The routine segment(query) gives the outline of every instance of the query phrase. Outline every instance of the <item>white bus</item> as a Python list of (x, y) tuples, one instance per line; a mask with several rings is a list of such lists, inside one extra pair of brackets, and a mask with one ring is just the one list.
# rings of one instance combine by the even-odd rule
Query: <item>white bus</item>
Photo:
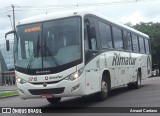
[[(128, 85), (129, 87), (138, 88), (141, 84), (141, 80), (151, 75), (151, 56), (150, 41), (147, 35), (121, 24), (112, 21), (104, 17), (87, 11), (78, 10), (76, 11), (67, 11), (48, 14), (33, 17), (21, 20), (16, 27), (16, 29), (5, 34), (7, 35), (13, 33), (15, 34), (14, 46), (15, 68), (16, 80), (19, 94), (22, 99), (41, 98), (46, 98), (51, 103), (56, 103), (60, 101), (62, 97), (75, 96), (81, 96), (94, 94), (101, 100), (106, 99), (110, 90), (121, 85)], [(7, 40), (7, 49), (9, 49), (9, 40)]]

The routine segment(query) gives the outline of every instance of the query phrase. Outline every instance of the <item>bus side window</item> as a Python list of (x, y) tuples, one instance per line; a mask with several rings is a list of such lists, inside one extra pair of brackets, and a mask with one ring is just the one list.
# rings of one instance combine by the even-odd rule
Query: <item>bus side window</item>
[(149, 54), (150, 52), (149, 47), (149, 43), (148, 39), (145, 38), (145, 43), (146, 53)]
[(95, 56), (98, 52), (97, 48), (96, 33), (94, 22), (90, 21), (92, 20), (86, 19), (85, 22), (84, 36), (84, 40), (85, 52), (85, 61), (86, 63)]
[(112, 39), (111, 29), (110, 25), (107, 24), (103, 22), (99, 21), (98, 20), (99, 30), (101, 43), (101, 47), (104, 48), (113, 48)]
[(96, 38), (93, 38), (89, 41), (91, 41), (91, 48), (92, 50), (96, 50), (97, 49), (96, 46)]
[(123, 33), (124, 45), (125, 50), (130, 51), (132, 51), (132, 44), (131, 37), (131, 33), (128, 32), (123, 30)]
[(123, 50), (123, 46), (122, 35), (122, 30), (116, 27), (112, 26), (113, 36), (114, 43), (115, 49), (122, 50)]
[(97, 46), (96, 37), (94, 37), (90, 35), (92, 33), (89, 33), (85, 28), (85, 41), (84, 39), (85, 46), (85, 50), (97, 50)]
[(139, 52), (139, 46), (138, 37), (134, 34), (132, 34), (132, 41), (133, 51), (135, 52)]
[(89, 49), (88, 42), (88, 38), (87, 29), (85, 27), (84, 32), (84, 44), (85, 50), (88, 50)]
[(96, 32), (95, 28), (94, 23), (91, 22), (91, 20), (87, 20), (89, 21), (89, 25), (84, 26), (86, 27), (85, 30), (85, 49), (89, 48), (87, 49), (91, 50), (97, 50), (97, 45), (96, 36)]
[(96, 32), (94, 27), (87, 27), (88, 29), (87, 28), (88, 35), (88, 39), (89, 49), (94, 50), (98, 49), (97, 48), (96, 45), (97, 47), (96, 36)]
[(145, 52), (144, 39), (141, 37), (139, 37), (140, 52), (142, 53), (146, 53)]

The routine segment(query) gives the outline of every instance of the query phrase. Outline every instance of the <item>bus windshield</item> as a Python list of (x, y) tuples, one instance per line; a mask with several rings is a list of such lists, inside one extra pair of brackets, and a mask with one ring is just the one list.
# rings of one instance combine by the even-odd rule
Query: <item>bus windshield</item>
[(79, 17), (71, 17), (73, 18), (57, 19), (59, 20), (48, 21), (40, 23), (24, 25), (20, 26), (17, 27), (17, 37), (15, 41), (15, 67), (26, 69), (36, 69), (53, 68), (57, 68), (61, 66), (73, 66), (69, 63), (72, 63), (81, 59), (82, 58), (81, 53), (81, 23), (81, 18)]

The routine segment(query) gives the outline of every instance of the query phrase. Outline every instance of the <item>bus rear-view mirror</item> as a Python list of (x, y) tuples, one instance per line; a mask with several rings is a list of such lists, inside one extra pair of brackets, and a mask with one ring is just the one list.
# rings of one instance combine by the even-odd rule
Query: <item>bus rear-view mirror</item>
[(9, 51), (10, 49), (9, 39), (8, 41), (7, 39), (7, 35), (11, 34), (15, 34), (15, 30), (11, 30), (13, 31), (10, 31), (5, 34), (6, 44), (6, 50)]
[(6, 50), (9, 51), (10, 49), (10, 47), (9, 40), (6, 40)]

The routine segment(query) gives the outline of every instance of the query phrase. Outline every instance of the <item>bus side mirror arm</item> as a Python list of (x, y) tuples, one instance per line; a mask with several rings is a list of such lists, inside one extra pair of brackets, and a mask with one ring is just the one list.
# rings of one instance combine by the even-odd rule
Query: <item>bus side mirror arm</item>
[(13, 33), (14, 35), (16, 33), (15, 30), (14, 30), (7, 32), (5, 35), (5, 39), (8, 37), (6, 36)]
[(6, 44), (6, 50), (9, 51), (10, 49), (9, 39), (8, 41), (7, 39), (7, 35), (12, 34), (12, 33), (15, 34), (15, 30), (11, 30), (13, 31), (10, 31), (5, 34)]

